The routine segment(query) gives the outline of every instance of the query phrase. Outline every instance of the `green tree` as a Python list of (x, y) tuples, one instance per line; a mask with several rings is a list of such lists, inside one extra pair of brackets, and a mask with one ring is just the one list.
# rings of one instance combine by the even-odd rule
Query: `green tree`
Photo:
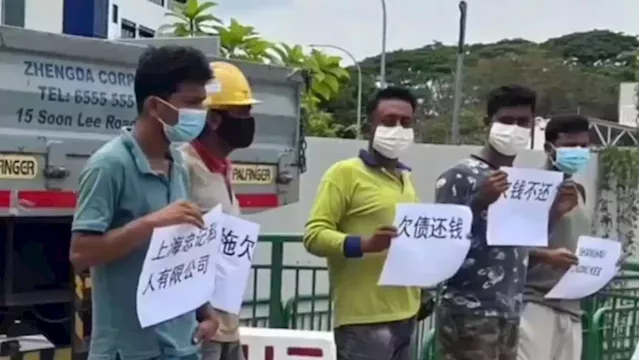
[(291, 46), (283, 43), (272, 46), (273, 55), (272, 61), (277, 64), (290, 67), (304, 72), (308, 79), (309, 86), (303, 97), (303, 113), (308, 126), (308, 135), (324, 137), (352, 137), (356, 134), (354, 130), (336, 122), (332, 114), (319, 108), (320, 103), (330, 100), (338, 94), (342, 83), (349, 80), (349, 72), (340, 65), (341, 57), (331, 56), (313, 48), (308, 55), (300, 45)]
[[(512, 83), (519, 83), (532, 86), (539, 94), (538, 115), (545, 116), (560, 112), (576, 111), (589, 116), (613, 121), (617, 119), (618, 86), (620, 81), (637, 81), (637, 65), (638, 37), (605, 31), (571, 34), (539, 43), (518, 39), (503, 40), (492, 44), (471, 44), (466, 47), (461, 123), (462, 142), (470, 144), (482, 142), (486, 129), (482, 121), (487, 93), (497, 86)], [(449, 139), (453, 102), (453, 82), (457, 48), (437, 42), (414, 50), (399, 50), (387, 54), (387, 83), (409, 87), (421, 101), (416, 127), (418, 139), (425, 142), (446, 143)], [(357, 86), (353, 80), (341, 87), (340, 93), (329, 101), (320, 104), (320, 108), (333, 114), (339, 123), (354, 117)], [(363, 71), (363, 94), (366, 99), (376, 90), (375, 82), (379, 64), (379, 57), (364, 59), (360, 64)]]
[(340, 66), (341, 58), (314, 49), (307, 53), (300, 45), (274, 44), (261, 37), (254, 27), (241, 24), (235, 19), (231, 19), (229, 24), (224, 24), (220, 19), (208, 13), (218, 4), (211, 1), (188, 0), (186, 4), (165, 15), (174, 22), (164, 25), (159, 29), (162, 33), (180, 37), (185, 36), (200, 36), (217, 35), (220, 41), (221, 55), (228, 58), (286, 66), (302, 72), (307, 76), (309, 85), (302, 97), (302, 109), (307, 127), (307, 135), (332, 137), (337, 136), (351, 136), (356, 133), (352, 127), (346, 126), (335, 121), (333, 115), (318, 106), (323, 102), (329, 101), (339, 92), (341, 85), (349, 79), (349, 72)]
[(226, 57), (256, 62), (264, 62), (270, 59), (270, 55), (269, 50), (273, 47), (272, 43), (260, 37), (259, 33), (253, 27), (240, 24), (237, 20), (232, 18), (228, 25), (218, 25), (214, 27), (219, 38), (221, 51), (222, 55)]
[(176, 3), (174, 9), (166, 13), (165, 17), (170, 18), (173, 22), (160, 26), (157, 31), (159, 35), (171, 35), (181, 37), (206, 36), (210, 35), (217, 25), (221, 24), (220, 19), (212, 15), (210, 11), (218, 4), (212, 1), (206, 1), (200, 2), (197, 0), (189, 0), (184, 4)]

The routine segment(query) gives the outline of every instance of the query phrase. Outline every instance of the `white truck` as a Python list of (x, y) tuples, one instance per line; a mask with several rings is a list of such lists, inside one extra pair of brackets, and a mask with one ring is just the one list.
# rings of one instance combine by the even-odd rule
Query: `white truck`
[[(216, 38), (167, 38), (121, 41), (110, 41), (45, 33), (18, 28), (0, 26), (0, 353), (0, 358), (20, 359), (28, 350), (40, 350), (38, 358), (50, 359), (82, 358), (86, 351), (90, 329), (90, 279), (87, 274), (75, 277), (68, 261), (71, 220), (76, 201), (75, 192), (80, 172), (89, 156), (103, 144), (116, 135), (121, 127), (133, 125), (136, 115), (133, 82), (137, 59), (147, 46), (169, 44), (190, 45), (203, 51), (211, 61), (218, 59), (219, 45)], [(300, 175), (305, 167), (304, 144), (300, 114), (300, 98), (304, 80), (300, 73), (288, 68), (232, 61), (242, 69), (250, 81), (255, 97), (264, 102), (255, 106), (256, 134), (252, 147), (233, 152), (233, 183), (244, 213), (263, 211), (298, 201)]]

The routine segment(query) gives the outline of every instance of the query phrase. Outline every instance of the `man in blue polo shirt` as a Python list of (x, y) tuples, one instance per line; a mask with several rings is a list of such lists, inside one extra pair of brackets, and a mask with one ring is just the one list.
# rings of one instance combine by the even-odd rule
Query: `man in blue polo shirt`
[(188, 142), (198, 136), (204, 127), (206, 113), (201, 107), (206, 95), (204, 86), (212, 77), (208, 62), (202, 53), (192, 48), (169, 46), (149, 49), (140, 58), (135, 77), (135, 92), (138, 115), (133, 129), (122, 129), (121, 134), (98, 150), (88, 161), (80, 176), (77, 207), (73, 222), (70, 259), (77, 272), (91, 268), (93, 290), (92, 303), (93, 312), (91, 345), (89, 355), (90, 360), (198, 359), (198, 341), (214, 335), (218, 327), (207, 304), (198, 310), (199, 326), (194, 311), (152, 327), (142, 329), (136, 315), (136, 298), (137, 284), (152, 232), (155, 227), (187, 223), (203, 227), (200, 210), (188, 200), (188, 178), (179, 153), (169, 147), (171, 142)]

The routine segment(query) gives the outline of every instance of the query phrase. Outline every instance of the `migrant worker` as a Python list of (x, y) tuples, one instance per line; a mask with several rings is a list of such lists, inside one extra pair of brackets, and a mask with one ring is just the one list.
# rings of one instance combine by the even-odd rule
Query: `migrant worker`
[(554, 360), (580, 360), (582, 351), (581, 300), (569, 300), (547, 299), (543, 297), (554, 287), (570, 266), (577, 264), (578, 260), (575, 253), (579, 236), (591, 234), (591, 224), (585, 205), (586, 198), (584, 187), (572, 179), (573, 175), (586, 167), (590, 159), (589, 120), (582, 115), (559, 115), (551, 118), (546, 127), (544, 148), (547, 155), (545, 169), (563, 172), (566, 184), (572, 184), (577, 192), (577, 203), (561, 217), (556, 219), (549, 237), (549, 248), (531, 249), (524, 292), (525, 307), (521, 318), (518, 357), (521, 360), (547, 359)]
[[(204, 129), (198, 138), (190, 143), (182, 146), (181, 150), (186, 162), (191, 181), (191, 198), (201, 211), (207, 211), (221, 203), (223, 213), (235, 216), (240, 216), (240, 208), (231, 186), (230, 176), (231, 164), (228, 157), (233, 150), (250, 146), (253, 141), (255, 130), (255, 122), (251, 112), (252, 105), (259, 102), (252, 97), (250, 85), (241, 70), (227, 62), (213, 62), (210, 67), (215, 78), (207, 86), (207, 96), (204, 103), (207, 109), (207, 120)], [(214, 310), (219, 323), (218, 332), (203, 343), (202, 350), (203, 360), (244, 360), (239, 337), (239, 317), (219, 310)]]
[(410, 347), (420, 303), (420, 292), (418, 288), (406, 287), (379, 287), (378, 281), (390, 243), (397, 235), (397, 229), (393, 226), (396, 204), (401, 203), (414, 203), (418, 201), (410, 175), (410, 168), (398, 160), (415, 139), (413, 130), (416, 99), (406, 88), (388, 87), (377, 92), (367, 105), (367, 115), (371, 123), (370, 143), (368, 149), (360, 151), (358, 156), (336, 163), (327, 170), (319, 184), (316, 198), (307, 224), (303, 241), (308, 252), (327, 259), (335, 310), (334, 335), (339, 360), (411, 360)]
[(138, 281), (154, 227), (185, 224), (203, 227), (204, 223), (198, 207), (187, 200), (189, 184), (182, 159), (178, 151), (171, 148), (170, 143), (190, 141), (199, 135), (205, 124), (206, 111), (201, 107), (205, 96), (205, 85), (212, 77), (208, 62), (200, 51), (187, 47), (168, 46), (146, 50), (139, 60), (135, 76), (134, 89), (138, 114), (133, 128), (123, 128), (119, 136), (105, 144), (89, 158), (80, 176), (77, 207), (73, 218), (70, 260), (76, 271), (92, 270), (92, 334), (88, 358), (92, 360), (199, 359), (199, 341), (212, 337), (217, 329), (217, 322), (210, 307), (206, 306), (162, 323), (142, 329), (136, 313), (136, 296)]
[[(490, 128), (487, 145), (478, 153), (464, 159), (441, 174), (436, 182), (436, 202), (469, 205), (473, 214), (473, 223), (471, 233), (471, 248), (461, 268), (445, 285), (441, 305), (438, 309), (440, 349), (445, 360), (513, 360), (517, 359), (519, 322), (522, 309), (523, 289), (528, 258), (528, 248), (509, 246), (488, 246), (486, 241), (487, 223), (487, 208), (509, 188), (509, 181), (505, 172), (498, 170), (504, 166), (512, 166), (516, 155), (528, 145), (533, 124), (536, 95), (532, 90), (518, 85), (498, 87), (489, 94), (486, 121)], [(550, 214), (551, 222), (565, 214), (567, 205), (575, 201), (573, 186), (561, 187)]]

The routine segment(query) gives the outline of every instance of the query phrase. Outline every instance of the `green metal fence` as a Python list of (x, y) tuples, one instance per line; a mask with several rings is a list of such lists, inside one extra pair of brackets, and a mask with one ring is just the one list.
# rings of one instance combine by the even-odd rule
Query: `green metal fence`
[[(325, 265), (301, 265), (300, 262), (306, 255), (300, 241), (300, 235), (263, 235), (260, 239), (256, 252), (251, 281), (247, 291), (249, 298), (245, 301), (241, 315), (241, 321), (244, 326), (330, 331), (333, 327), (331, 294), (328, 284), (328, 272)], [(583, 360), (629, 360), (638, 341), (638, 262), (626, 264), (622, 272), (608, 289), (583, 301), (583, 311), (584, 343)], [(419, 324), (414, 337), (414, 349), (415, 359), (426, 360), (437, 359), (435, 348), (435, 318), (431, 317)], [(286, 252), (288, 261), (284, 262)]]

